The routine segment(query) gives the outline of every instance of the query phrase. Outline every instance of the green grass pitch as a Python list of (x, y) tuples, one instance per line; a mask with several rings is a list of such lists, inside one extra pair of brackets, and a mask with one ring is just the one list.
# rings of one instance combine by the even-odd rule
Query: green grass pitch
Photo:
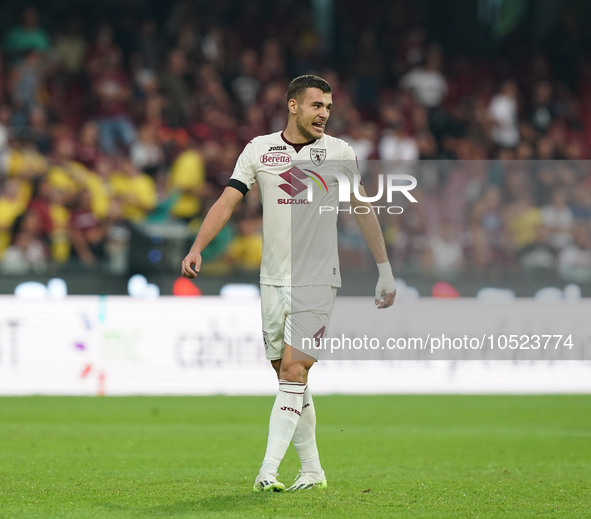
[[(318, 445), (330, 488), (303, 493), (261, 494), (250, 491), (265, 449), (268, 417), (273, 401), (271, 397), (172, 397), (94, 398), (48, 397), (0, 398), (0, 518), (106, 518), (309, 517), (332, 517), (486, 518), (515, 517), (591, 518), (591, 395), (538, 396), (332, 396), (315, 398), (318, 420)], [(281, 467), (280, 480), (290, 485), (300, 466), (292, 447)]]

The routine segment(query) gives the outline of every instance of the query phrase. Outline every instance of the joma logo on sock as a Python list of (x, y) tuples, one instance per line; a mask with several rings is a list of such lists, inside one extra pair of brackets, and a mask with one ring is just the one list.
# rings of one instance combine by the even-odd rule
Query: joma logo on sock
[(310, 406), (310, 403), (306, 403), (303, 407), (302, 410)]
[(282, 406), (280, 409), (284, 411), (291, 411), (295, 413), (299, 416), (301, 416), (301, 412), (296, 409), (295, 409), (291, 407)]

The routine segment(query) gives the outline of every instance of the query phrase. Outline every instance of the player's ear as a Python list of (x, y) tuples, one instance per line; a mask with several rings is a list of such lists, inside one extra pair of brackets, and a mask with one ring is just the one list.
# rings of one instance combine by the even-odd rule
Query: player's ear
[(291, 114), (295, 115), (297, 114), (297, 110), (298, 104), (296, 99), (294, 98), (293, 98), (288, 101), (288, 109)]

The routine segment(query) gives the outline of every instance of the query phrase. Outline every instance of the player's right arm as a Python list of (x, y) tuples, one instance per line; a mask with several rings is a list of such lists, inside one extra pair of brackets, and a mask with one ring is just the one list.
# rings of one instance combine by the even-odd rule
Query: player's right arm
[(245, 148), (238, 158), (234, 171), (225, 190), (209, 211), (199, 230), (198, 234), (192, 247), (182, 263), (182, 275), (188, 278), (195, 278), (200, 270), (202, 260), (201, 253), (204, 249), (215, 237), (227, 223), (236, 207), (240, 203), (244, 196), (252, 187), (256, 179), (256, 172), (255, 163), (258, 156), (252, 140)]
[(244, 196), (242, 192), (233, 187), (226, 187), (222, 194), (208, 212), (200, 228), (194, 243), (189, 252), (182, 262), (182, 276), (189, 278), (195, 278), (200, 270), (202, 261), (201, 257), (201, 253), (204, 249), (217, 235), (229, 220), (233, 212)]

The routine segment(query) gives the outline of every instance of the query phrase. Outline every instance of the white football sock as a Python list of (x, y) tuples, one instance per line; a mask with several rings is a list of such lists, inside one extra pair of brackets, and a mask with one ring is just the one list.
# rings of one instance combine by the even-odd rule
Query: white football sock
[(269, 432), (267, 448), (261, 469), (260, 474), (271, 472), (272, 473), (277, 472), (280, 464), (288, 448), (300, 419), (303, 403), (303, 397), (306, 385), (301, 383), (279, 380), (279, 391), (274, 404), (271, 414), (269, 426)]
[(315, 437), (316, 419), (315, 410), (311, 393), (307, 385), (306, 387), (303, 399), (302, 413), (297, 427), (293, 437), (293, 443), (301, 462), (303, 472), (310, 472), (319, 473), (322, 471)]

